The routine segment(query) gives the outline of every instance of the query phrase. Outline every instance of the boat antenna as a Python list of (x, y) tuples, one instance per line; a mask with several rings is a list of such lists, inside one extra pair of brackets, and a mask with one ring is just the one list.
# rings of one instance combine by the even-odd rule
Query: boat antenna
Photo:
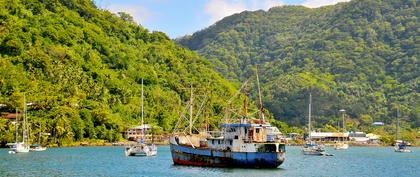
[(190, 110), (189, 119), (189, 133), (191, 136), (192, 132), (192, 128), (193, 116), (193, 87), (191, 83), (190, 89), (191, 87), (190, 96), (190, 107), (189, 112)]
[(259, 97), (260, 109), (260, 120), (263, 122), (265, 122), (265, 118), (263, 110), (263, 106), (261, 93), (259, 79), (258, 70), (258, 66), (256, 66), (256, 74), (257, 84)]
[(311, 109), (312, 99), (312, 95), (310, 92), (309, 96), (309, 100), (308, 111), (309, 109), (308, 114), (308, 120), (309, 118), (308, 123), (308, 133), (309, 143), (311, 140)]

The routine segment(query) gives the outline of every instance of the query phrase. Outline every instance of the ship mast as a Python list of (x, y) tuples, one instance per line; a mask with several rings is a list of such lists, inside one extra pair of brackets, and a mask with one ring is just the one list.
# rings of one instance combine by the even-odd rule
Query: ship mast
[(18, 143), (18, 138), (19, 134), (18, 129), (18, 108), (16, 108), (16, 118), (15, 116), (16, 121), (15, 125), (16, 133), (16, 141), (14, 142)]
[(23, 125), (23, 131), (22, 129), (23, 133), (23, 137), (22, 141), (24, 145), (25, 141), (25, 140), (27, 137), (26, 122), (27, 112), (26, 108), (27, 110), (26, 105), (26, 98), (24, 93), (24, 103), (23, 101), (24, 106), (23, 104), (24, 109), (23, 114), (24, 112)]
[(309, 118), (308, 123), (308, 133), (309, 143), (311, 140), (311, 112), (312, 96), (310, 92), (309, 98), (309, 102), (308, 109), (309, 109), (308, 114), (308, 120)]
[(38, 140), (38, 144), (41, 145), (41, 137), (42, 127), (42, 123), (40, 123), (40, 127)]
[(257, 84), (259, 97), (260, 109), (260, 120), (262, 120), (262, 122), (265, 122), (265, 117), (263, 111), (263, 107), (261, 93), (259, 80), (258, 69), (258, 65), (256, 68), (256, 72)]
[(396, 142), (398, 139), (398, 131), (399, 123), (398, 119), (399, 109), (397, 109), (396, 114)]
[(192, 133), (192, 129), (193, 115), (193, 87), (191, 84), (190, 88), (191, 86), (190, 97), (190, 107), (189, 112), (190, 110), (189, 119), (189, 132), (190, 136)]
[(246, 85), (244, 88), (244, 95), (245, 93), (244, 102), (244, 108), (243, 106), (244, 110), (244, 119), (243, 123), (247, 123), (247, 94)]
[(144, 121), (144, 93), (143, 78), (142, 80), (141, 95), (141, 118), (142, 134), (142, 140), (144, 140), (144, 132), (145, 134), (144, 128), (145, 130)]

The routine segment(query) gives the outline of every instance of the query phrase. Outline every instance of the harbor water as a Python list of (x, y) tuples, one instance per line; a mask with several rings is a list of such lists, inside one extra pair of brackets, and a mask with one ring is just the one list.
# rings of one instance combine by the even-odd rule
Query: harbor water
[(193, 167), (183, 166), (175, 166), (172, 161), (170, 151), (168, 146), (158, 146), (158, 155), (154, 157), (125, 157), (123, 147), (86, 147), (52, 148), (42, 152), (33, 152), (21, 154), (8, 154), (8, 149), (0, 149), (0, 176), (184, 176), (189, 176), (193, 177), (202, 176), (268, 176), (272, 177), (277, 176), (396, 176), (400, 177), (405, 176), (420, 176), (420, 148), (411, 147), (412, 153), (398, 153), (394, 152), (392, 147), (351, 147), (347, 150), (339, 151), (327, 147), (327, 152), (334, 154), (335, 156), (326, 157), (318, 156), (306, 156), (302, 154), (299, 147), (287, 147), (286, 160), (278, 169), (254, 169), (220, 168)]

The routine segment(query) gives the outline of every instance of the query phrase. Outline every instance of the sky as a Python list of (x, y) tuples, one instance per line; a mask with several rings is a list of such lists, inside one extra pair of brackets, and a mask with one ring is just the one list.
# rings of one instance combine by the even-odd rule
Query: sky
[(99, 8), (108, 10), (115, 13), (120, 12), (126, 12), (133, 16), (135, 21), (151, 31), (161, 31), (165, 33), (171, 38), (175, 38), (194, 33), (211, 25), (227, 16), (244, 11), (267, 10), (271, 7), (285, 5), (301, 5), (312, 8), (316, 8), (322, 6), (335, 4), (339, 2), (346, 2), (350, 0), (95, 0), (96, 4)]

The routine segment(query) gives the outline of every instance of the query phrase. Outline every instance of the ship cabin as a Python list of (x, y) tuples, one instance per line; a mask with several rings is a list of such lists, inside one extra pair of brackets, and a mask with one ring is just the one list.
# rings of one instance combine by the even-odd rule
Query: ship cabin
[(282, 141), (282, 135), (280, 131), (275, 127), (273, 127), (268, 124), (222, 124), (222, 136), (213, 138), (207, 138), (208, 148), (213, 149), (223, 150), (235, 152), (285, 152), (285, 145)]

